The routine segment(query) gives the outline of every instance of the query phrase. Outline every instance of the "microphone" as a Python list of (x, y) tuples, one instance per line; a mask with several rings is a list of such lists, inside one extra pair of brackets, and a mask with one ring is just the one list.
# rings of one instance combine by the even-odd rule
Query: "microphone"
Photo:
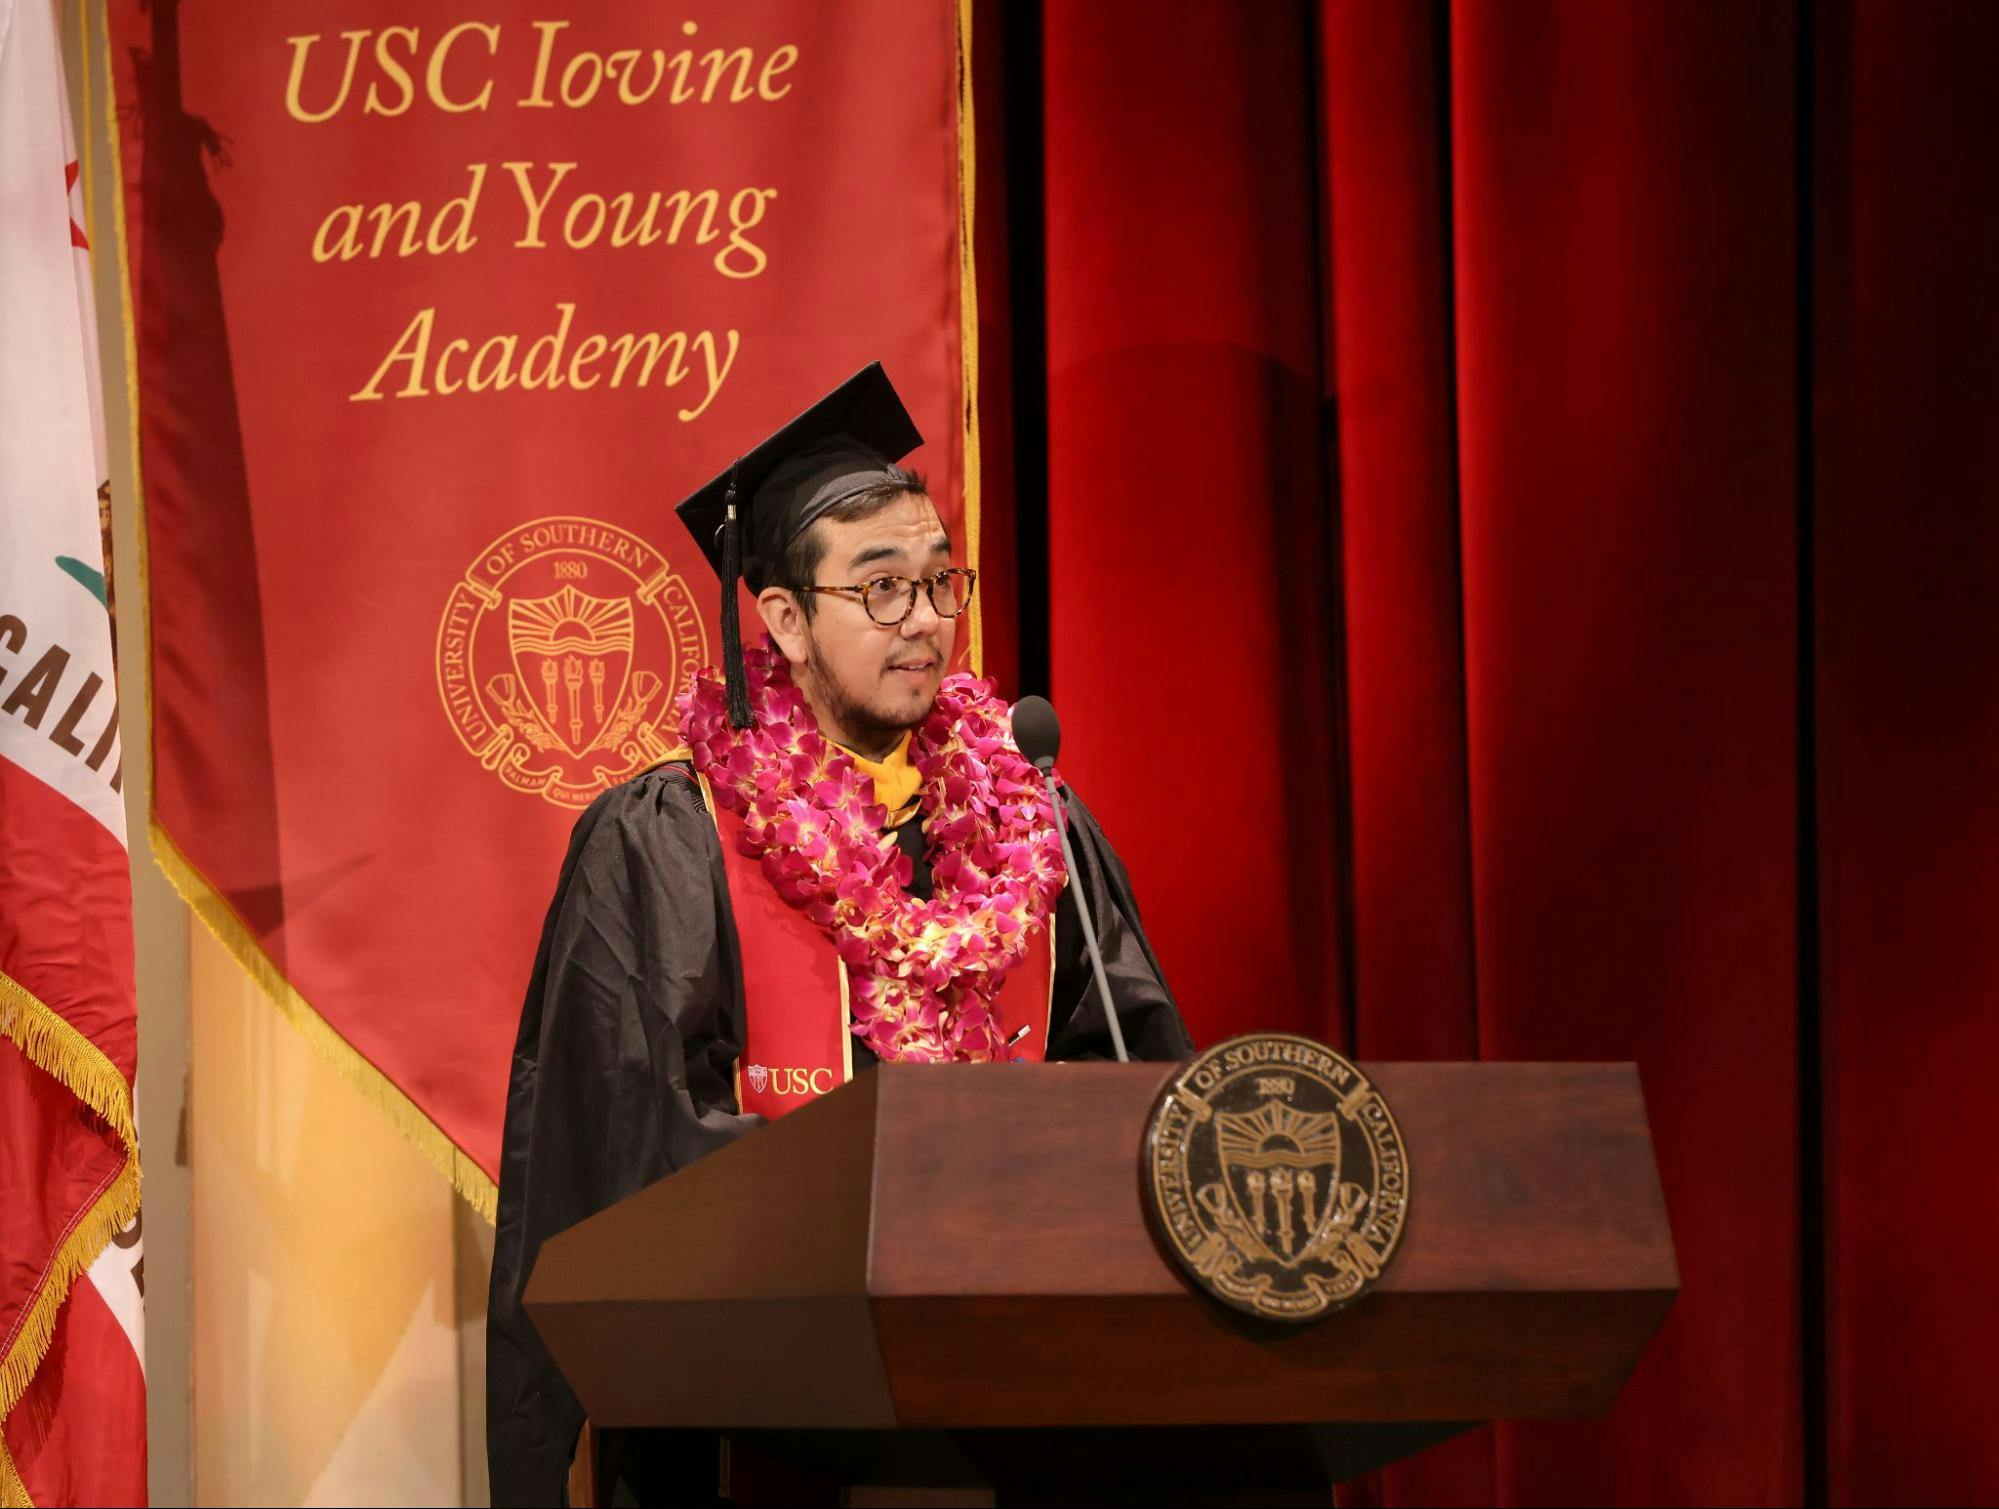
[(1048, 699), (1035, 695), (1022, 697), (1012, 708), (1011, 719), (1013, 737), (1020, 752), (1045, 774), (1057, 758), (1061, 737), (1059, 720)]
[(1060, 745), (1060, 723), (1052, 706), (1045, 698), (1030, 695), (1014, 705), (1011, 716), (1013, 737), (1020, 752), (1040, 771), (1054, 807), (1063, 855), (1081, 923), (1087, 953), (1118, 1062), (1130, 1061), (1102, 962), (1096, 932), (1088, 907), (1068, 831), (1067, 808), (1051, 773)]

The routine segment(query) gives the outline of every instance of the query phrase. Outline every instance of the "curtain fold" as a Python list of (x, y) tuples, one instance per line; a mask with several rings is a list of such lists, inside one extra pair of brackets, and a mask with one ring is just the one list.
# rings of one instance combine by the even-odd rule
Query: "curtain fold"
[(1636, 1059), (1642, 1073), (1683, 1278), (1680, 1299), (1607, 1422), (1506, 1427), (1498, 1433), (1498, 1490), (1506, 1502), (1790, 1502), (1802, 1492), (1797, 1070), (1798, 434), (1796, 15), (1785, 5), (1464, 5), (1452, 11), (1451, 64), (1458, 392), (1474, 891), (1481, 1048), (1488, 1058)]
[(1990, 1360), (1999, 1341), (1989, 1281), (1999, 1222), (1990, 1161), (1999, 1126), (1987, 1068), (1999, 1057), (1999, 937), (1993, 922), (1999, 881), (1999, 453), (1999, 309), (1989, 289), (1999, 258), (1999, 206), (1990, 184), (1999, 109), (1988, 66), (1999, 47), (1999, 11), (1987, 5), (1876, 3), (1816, 8), (1813, 292), (1815, 657), (1820, 1001), (1823, 1041), (1828, 1497), (1833, 1504), (1981, 1502), (1999, 1493), (1999, 1441), (1989, 1422)]
[[(1347, 929), (1354, 1049), (1372, 1059), (1479, 1058), (1476, 993), (1460, 561), (1447, 27), (1442, 6), (1326, 0), (1318, 16), (1323, 229), (1322, 276), (1328, 307), (1324, 377), (1332, 487), (1342, 564), (1351, 867)], [(1479, 1505), (1493, 1501), (1493, 1432), (1482, 1428), (1397, 1465), (1342, 1494), (1342, 1502)]]
[(1348, 1501), (1391, 1503), (1955, 1502), (1999, 1489), (1999, 1451), (1979, 1414), (1997, 1327), (1981, 1298), (1999, 1223), (1984, 1165), (1999, 1119), (1979, 1077), (1999, 1051), (1999, 947), (1987, 913), (1999, 872), (1999, 512), (1999, 312), (1984, 291), (1999, 252), (1999, 203), (1985, 186), (1999, 103), (1987, 80), (1999, 11), (1975, 4), (1312, 0), (1254, 5), (1044, 0), (998, 85), (1039, 99), (1032, 234), (1007, 239), (1019, 350), (1045, 348), (1044, 456), (1022, 452), (1021, 507), (1046, 510), (1046, 546), (1019, 559), (1025, 605), (1045, 574), (1052, 691), (1070, 720), (1065, 764), (1125, 850), (1167, 969), (1202, 1041), (1253, 1028), (1305, 1030), (1378, 1058), (1633, 1059), (1640, 1065), (1683, 1273), (1683, 1295), (1609, 1418), (1477, 1431), (1352, 1488)]
[[(1069, 720), (1064, 766), (1139, 871), (1202, 881), (1149, 887), (1145, 917), (1197, 1034), (1213, 1039), (1244, 1018), (1316, 1035), (1337, 1032), (1338, 1002), (1324, 983), (1338, 977), (1334, 792), (1337, 609), (1322, 437), (1311, 28), (1302, 7), (1155, 6), (1144, 0), (1060, 0), (1045, 7), (1043, 39), (1050, 693)], [(1222, 924), (1211, 903), (1217, 893), (1249, 902)]]

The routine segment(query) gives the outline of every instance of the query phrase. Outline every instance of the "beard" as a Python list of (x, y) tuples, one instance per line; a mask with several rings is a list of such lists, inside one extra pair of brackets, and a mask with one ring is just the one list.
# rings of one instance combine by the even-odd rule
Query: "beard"
[(908, 716), (892, 716), (852, 695), (825, 660), (817, 638), (809, 639), (808, 667), (828, 719), (857, 743), (866, 746), (890, 746), (907, 730), (918, 726), (929, 716), (934, 698)]

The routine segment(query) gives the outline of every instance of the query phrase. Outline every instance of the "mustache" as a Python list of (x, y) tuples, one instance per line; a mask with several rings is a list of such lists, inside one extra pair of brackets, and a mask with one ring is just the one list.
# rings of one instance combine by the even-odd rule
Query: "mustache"
[(884, 669), (889, 670), (909, 668), (923, 668), (941, 666), (943, 657), (935, 647), (929, 647), (918, 653), (903, 655), (885, 662)]

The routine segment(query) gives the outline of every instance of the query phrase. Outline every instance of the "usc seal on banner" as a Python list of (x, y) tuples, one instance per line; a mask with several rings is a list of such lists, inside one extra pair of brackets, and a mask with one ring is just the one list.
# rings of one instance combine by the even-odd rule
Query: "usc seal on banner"
[(1354, 1300), (1382, 1273), (1402, 1235), (1409, 1197), (1408, 1163), (1399, 1128), (1380, 1094), (1351, 1062), (1323, 1045), (1288, 1034), (1260, 1034), (1229, 1039), (1197, 1057), (1172, 1079), (1152, 1113), (1144, 1149), (1144, 1181), (1152, 1214), (1165, 1246), (1207, 1292), (1232, 1306), (1269, 1319), (1306, 1322)]
[(578, 516), (537, 518), (510, 530), (481, 551), (448, 595), (437, 638), (436, 673), (445, 711), (461, 745), (510, 787), (567, 807), (584, 807), (600, 792), (664, 757), (674, 743), (670, 723), (672, 692), (709, 658), (706, 630), (685, 583), (660, 552), (617, 526)]

